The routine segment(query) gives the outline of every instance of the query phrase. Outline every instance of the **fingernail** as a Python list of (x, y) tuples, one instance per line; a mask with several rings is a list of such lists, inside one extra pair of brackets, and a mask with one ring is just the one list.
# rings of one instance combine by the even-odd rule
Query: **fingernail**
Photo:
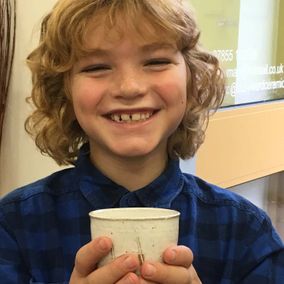
[(101, 250), (105, 251), (109, 249), (108, 243), (107, 243), (105, 239), (103, 239), (103, 238), (99, 240), (99, 245), (101, 249)]
[(126, 283), (128, 284), (132, 284), (137, 283), (137, 277), (134, 273), (129, 275), (128, 275), (126, 279)]
[(168, 255), (169, 256), (167, 256), (169, 261), (171, 261), (175, 260), (176, 256), (176, 251), (172, 249), (170, 251), (169, 249)]
[(132, 270), (132, 269), (136, 269), (137, 267), (137, 263), (134, 259), (133, 257), (129, 256), (128, 255), (124, 261), (124, 264), (126, 268)]
[(147, 277), (150, 277), (154, 275), (156, 271), (156, 268), (151, 264), (147, 263), (146, 265), (145, 263), (145, 266), (143, 270), (143, 275)]

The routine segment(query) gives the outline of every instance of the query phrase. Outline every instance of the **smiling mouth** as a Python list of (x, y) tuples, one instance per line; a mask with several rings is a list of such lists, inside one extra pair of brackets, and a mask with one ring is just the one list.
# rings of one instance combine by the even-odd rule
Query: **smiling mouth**
[(114, 113), (109, 115), (108, 118), (112, 120), (113, 121), (120, 123), (135, 123), (145, 121), (149, 119), (154, 113), (154, 111), (150, 111), (148, 112), (127, 113)]

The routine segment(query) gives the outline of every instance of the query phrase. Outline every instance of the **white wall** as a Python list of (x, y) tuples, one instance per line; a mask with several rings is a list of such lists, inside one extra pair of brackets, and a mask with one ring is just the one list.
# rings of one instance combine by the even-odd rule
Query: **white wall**
[(24, 131), (24, 121), (29, 111), (28, 106), (25, 101), (25, 98), (30, 95), (31, 87), (31, 78), (30, 73), (25, 63), (25, 58), (36, 45), (38, 41), (40, 22), (42, 18), (54, 4), (57, 0), (17, 0), (17, 29), (15, 55), (10, 89), (5, 119), (1, 153), (0, 154), (0, 195), (22, 185), (30, 182), (58, 169), (58, 166), (49, 158), (41, 156), (30, 137)]
[[(237, 64), (238, 73), (237, 74), (236, 83), (237, 93), (235, 99), (236, 104), (249, 102), (254, 99), (247, 96), (253, 96), (253, 92), (248, 90), (248, 87), (251, 86), (251, 82), (270, 81), (268, 75), (260, 77), (260, 75), (256, 74), (254, 70), (267, 64), (271, 65), (273, 61), (273, 56), (275, 51), (274, 32), (273, 34), (274, 29), (275, 19), (277, 17), (278, 13), (279, 0), (241, 0), (240, 5), (239, 33), (238, 44), (238, 50), (239, 54)], [(264, 91), (263, 98), (259, 98), (260, 94), (258, 94), (258, 99), (266, 99), (267, 97)], [(263, 19), (265, 19), (265, 25), (263, 25)]]
[(239, 185), (229, 188), (229, 190), (238, 193), (252, 202), (257, 206), (265, 210), (267, 209), (267, 205), (268, 199), (267, 201), (270, 182), (270, 177), (268, 176)]
[(229, 188), (229, 190), (233, 191), (243, 196), (267, 212), (271, 219), (273, 224), (284, 241), (284, 172), (280, 172), (275, 174), (268, 176), (255, 180), (239, 185)]

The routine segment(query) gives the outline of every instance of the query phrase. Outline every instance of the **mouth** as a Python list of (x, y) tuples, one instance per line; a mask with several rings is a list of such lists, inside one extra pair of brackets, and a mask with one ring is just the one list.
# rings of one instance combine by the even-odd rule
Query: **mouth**
[(157, 111), (152, 110), (150, 111), (144, 111), (126, 112), (116, 112), (106, 115), (107, 118), (115, 122), (120, 123), (133, 123), (142, 122), (147, 120), (151, 118)]

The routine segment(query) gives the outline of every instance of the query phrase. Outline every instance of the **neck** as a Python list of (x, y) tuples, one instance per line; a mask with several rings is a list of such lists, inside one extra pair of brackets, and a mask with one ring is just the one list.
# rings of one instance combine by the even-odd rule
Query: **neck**
[(146, 156), (140, 157), (133, 157), (129, 158), (121, 157), (117, 157), (105, 155), (97, 155), (97, 153), (93, 154), (93, 156), (91, 151), (91, 159), (93, 164), (106, 176), (116, 183), (124, 187), (130, 191), (134, 191), (147, 185), (160, 175), (164, 170), (167, 164), (168, 159), (167, 154), (163, 154), (157, 153), (157, 156), (153, 155), (150, 157)]

